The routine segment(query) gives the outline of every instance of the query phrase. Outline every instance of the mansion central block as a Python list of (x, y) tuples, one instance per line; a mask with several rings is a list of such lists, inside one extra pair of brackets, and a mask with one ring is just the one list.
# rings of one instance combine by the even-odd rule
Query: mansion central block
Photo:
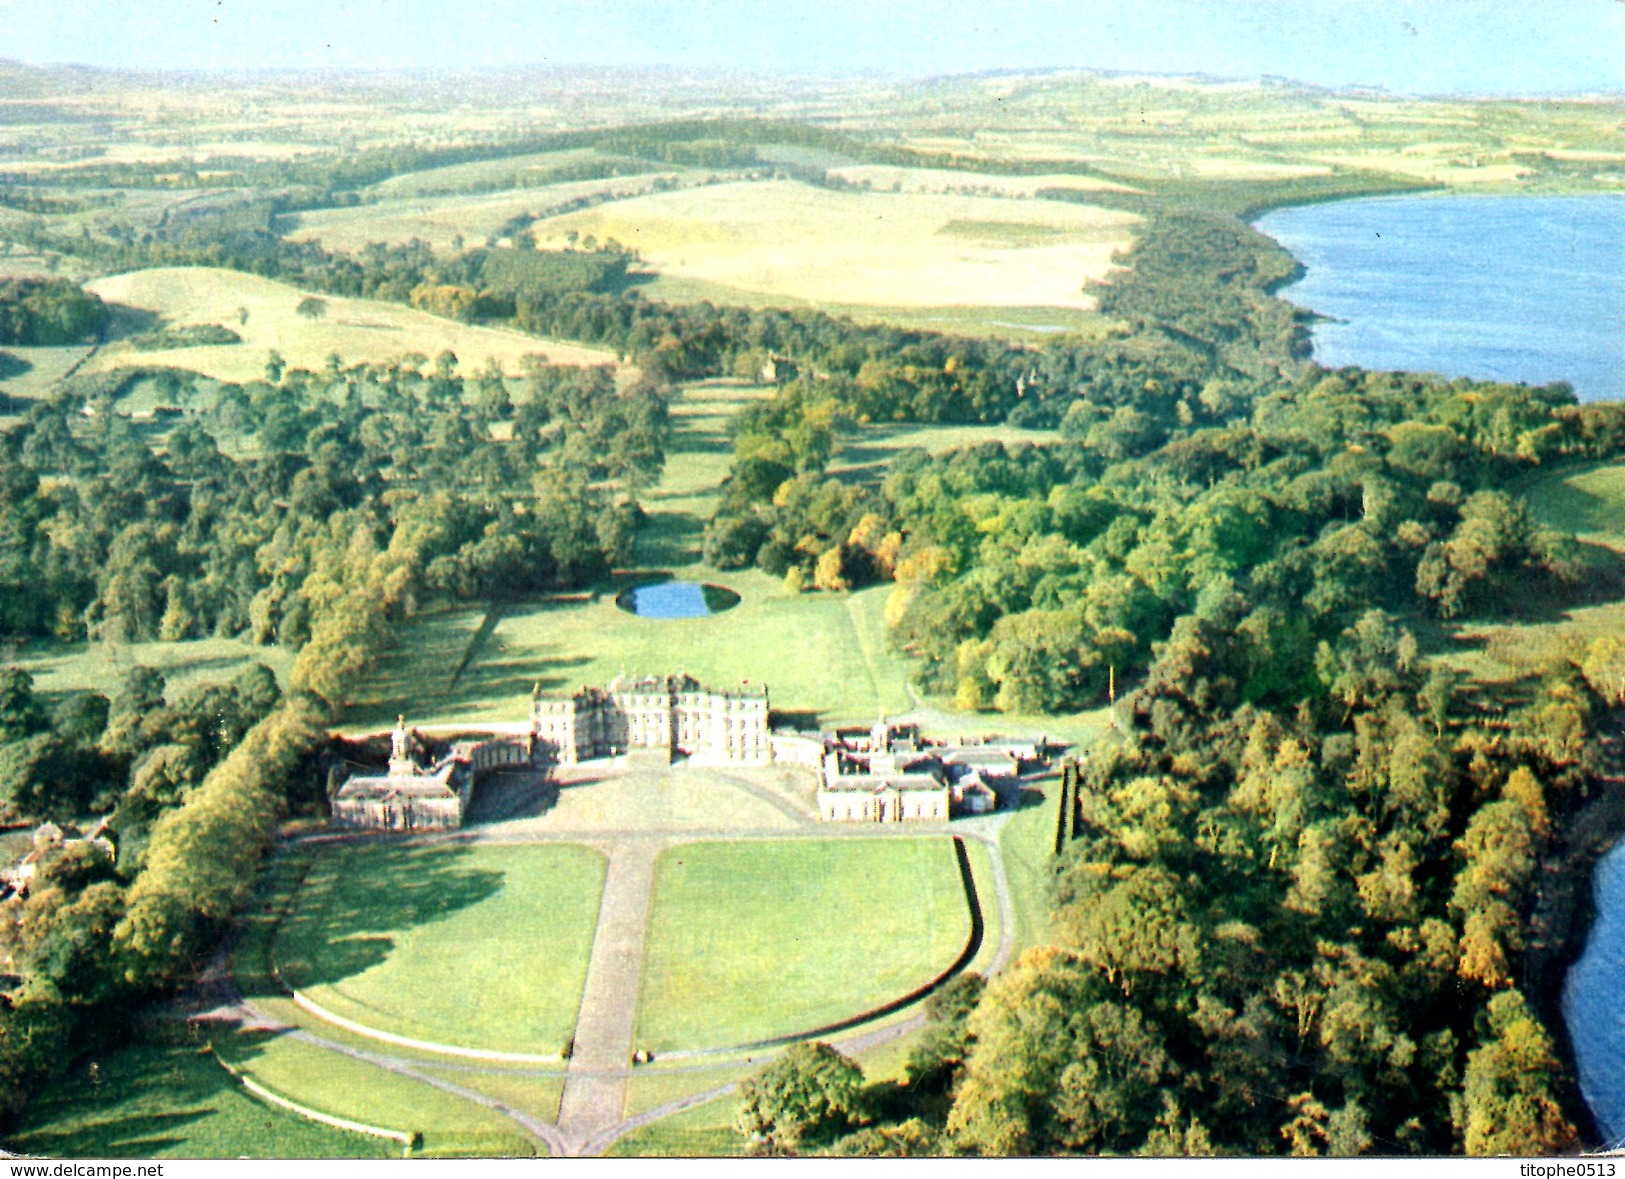
[(706, 688), (685, 674), (633, 678), (617, 677), (605, 689), (584, 686), (565, 699), (533, 695), (532, 722), (536, 761), (568, 764), (620, 754), (634, 749), (652, 750), (671, 758), (681, 754), (698, 764), (766, 765), (772, 760), (767, 687), (742, 686), (738, 691), (718, 691)]

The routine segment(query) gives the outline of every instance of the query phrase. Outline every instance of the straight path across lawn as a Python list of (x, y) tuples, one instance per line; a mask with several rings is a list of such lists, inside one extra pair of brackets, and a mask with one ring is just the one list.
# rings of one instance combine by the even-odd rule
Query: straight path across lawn
[(576, 1142), (621, 1120), (625, 1102), (639, 983), (656, 856), (656, 845), (629, 840), (615, 846), (605, 886), (574, 1046), (560, 1103), (559, 1129)]
[(942, 837), (692, 843), (668, 849), (658, 861), (638, 1012), (636, 1046), (657, 1052), (725, 1047), (803, 1031), (867, 1011), (925, 984), (953, 963), (970, 934), (970, 915), (951, 840)]
[(310, 869), (272, 948), (283, 982), (341, 1017), (384, 1032), (471, 1049), (540, 1054), (558, 1053), (573, 1034), (605, 871), (604, 856), (588, 848), (565, 844), (510, 846), (369, 842), (310, 849)]

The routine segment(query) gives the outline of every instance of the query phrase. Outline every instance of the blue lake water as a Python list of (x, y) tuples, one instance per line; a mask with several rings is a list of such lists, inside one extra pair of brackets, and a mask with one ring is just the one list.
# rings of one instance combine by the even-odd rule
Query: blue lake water
[(1625, 1141), (1625, 840), (1600, 859), (1593, 882), (1596, 916), (1581, 957), (1570, 970), (1564, 992), (1564, 1016), (1577, 1063), (1581, 1088), (1600, 1130), (1611, 1147)]
[(1409, 370), (1535, 385), (1567, 380), (1582, 400), (1625, 398), (1625, 196), (1548, 197), (1543, 196), (1374, 198), (1282, 209), (1263, 216), (1256, 227), (1275, 238), (1305, 266), (1306, 276), (1280, 293), (1290, 301), (1336, 320), (1313, 327), (1315, 360), (1329, 367), (1356, 365), (1375, 370)]
[(740, 601), (739, 595), (724, 587), (700, 583), (674, 581), (640, 586), (623, 591), (616, 597), (616, 604), (622, 609), (639, 617), (655, 619), (677, 619), (703, 617), (731, 608)]

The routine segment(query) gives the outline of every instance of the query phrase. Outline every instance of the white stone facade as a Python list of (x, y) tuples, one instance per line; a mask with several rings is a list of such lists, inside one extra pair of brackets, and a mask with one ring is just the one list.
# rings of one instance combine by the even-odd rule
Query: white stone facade
[(686, 675), (615, 679), (606, 690), (585, 686), (568, 698), (534, 697), (532, 724), (537, 761), (567, 764), (648, 748), (671, 758), (681, 754), (700, 764), (767, 765), (772, 759), (769, 731), (769, 705), (766, 687), (742, 687), (739, 691), (725, 692), (708, 689)]

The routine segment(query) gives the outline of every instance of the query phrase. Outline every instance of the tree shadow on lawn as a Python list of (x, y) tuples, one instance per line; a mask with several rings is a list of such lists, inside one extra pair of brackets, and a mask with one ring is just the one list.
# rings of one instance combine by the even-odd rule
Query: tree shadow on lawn
[(473, 851), (457, 845), (404, 846), (392, 838), (351, 845), (319, 856), (275, 935), (274, 956), (286, 985), (297, 989), (333, 984), (362, 973), (384, 962), (395, 948), (394, 934), (446, 919), (495, 895), (503, 886), (503, 872), (462, 866)]
[[(13, 379), (24, 375), (33, 369), (33, 362), (0, 349), (0, 380)], [(0, 404), (4, 404), (8, 399), (0, 393)]]
[[(191, 1043), (137, 1045), (90, 1062), (78, 1062), (28, 1107), (27, 1120), (41, 1128), (23, 1131), (9, 1138), (9, 1145), (22, 1152), (57, 1157), (104, 1158), (145, 1157), (184, 1145), (192, 1136), (184, 1131), (218, 1114), (208, 1101), (234, 1086), (229, 1076), (207, 1053)], [(138, 1108), (108, 1116), (83, 1120), (77, 1115), (113, 1108), (122, 1111), (133, 1105)]]

